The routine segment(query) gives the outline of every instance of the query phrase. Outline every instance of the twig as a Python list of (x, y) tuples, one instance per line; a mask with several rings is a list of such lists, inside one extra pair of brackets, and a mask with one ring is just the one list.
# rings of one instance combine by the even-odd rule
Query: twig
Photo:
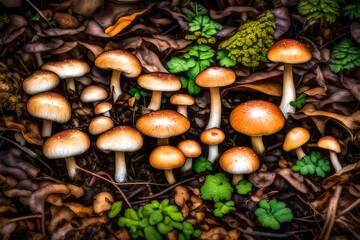
[(34, 214), (36, 215), (23, 216), (15, 218), (10, 219), (5, 223), (8, 223), (20, 221), (34, 218), (42, 218), (42, 214)]
[(238, 229), (243, 233), (254, 236), (263, 237), (281, 238), (287, 238), (295, 234), (300, 233), (308, 232), (312, 232), (312, 229), (301, 230), (297, 231), (293, 231), (282, 233), (281, 233), (261, 232), (252, 230), (253, 229), (248, 228), (244, 229), (240, 228)]
[(358, 205), (360, 204), (360, 198), (359, 198), (346, 208), (339, 213), (338, 214), (336, 217), (337, 218), (344, 214), (345, 214), (350, 211)]
[(30, 0), (26, 0), (27, 3), (36, 10), (41, 17), (47, 22), (49, 26), (53, 28), (52, 24), (50, 23), (41, 11), (41, 10), (38, 9)]

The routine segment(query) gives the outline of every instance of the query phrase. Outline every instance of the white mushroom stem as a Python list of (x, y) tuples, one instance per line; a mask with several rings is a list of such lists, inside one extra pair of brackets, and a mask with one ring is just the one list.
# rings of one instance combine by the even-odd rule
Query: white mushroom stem
[(37, 53), (34, 53), (37, 63), (37, 66), (38, 68), (43, 65), (43, 61), (42, 56), (40, 52), (35, 52)]
[(302, 148), (303, 147), (299, 147), (295, 149), (294, 150), (299, 160), (303, 158), (303, 157), (307, 155), (305, 153)]
[(221, 120), (221, 105), (220, 92), (220, 88), (218, 87), (211, 87), (210, 90), (211, 104), (210, 115), (207, 127), (206, 128), (206, 129), (215, 128), (220, 128)]
[(127, 171), (126, 169), (125, 154), (124, 152), (116, 151), (115, 154), (115, 181), (118, 182), (124, 182), (126, 179)]
[(65, 159), (66, 163), (67, 171), (70, 179), (73, 179), (76, 175), (76, 169), (78, 168), (78, 164), (77, 166), (74, 156), (69, 156), (71, 157), (66, 157)]
[(263, 155), (264, 151), (265, 153), (265, 148), (263, 143), (262, 136), (251, 136), (251, 140), (253, 149), (255, 153), (259, 155)]
[(42, 131), (41, 136), (44, 137), (50, 137), (52, 133), (52, 122), (53, 121), (44, 119), (43, 122)]
[(185, 163), (180, 169), (180, 171), (184, 172), (187, 171), (191, 170), (192, 166), (192, 164), (193, 158), (191, 157), (186, 157), (185, 159)]
[(112, 91), (113, 95), (113, 102), (114, 104), (122, 93), (121, 87), (120, 84), (120, 80), (121, 72), (116, 70), (113, 70), (110, 82), (110, 91)]
[(342, 167), (338, 159), (336, 152), (332, 151), (329, 151), (329, 154), (331, 162), (335, 170), (335, 172), (337, 172), (341, 170), (342, 168)]
[(166, 169), (164, 170), (167, 181), (169, 184), (174, 184), (176, 181), (174, 176), (173, 173), (172, 169)]
[(219, 156), (218, 146), (217, 144), (215, 145), (209, 145), (208, 154), (208, 158), (206, 159), (213, 163), (215, 162), (215, 161)]
[(283, 86), (282, 97), (281, 102), (279, 107), (283, 113), (285, 118), (287, 119), (289, 114), (294, 113), (295, 113), (295, 107), (292, 107), (290, 104), (291, 101), (295, 101), (296, 99), (296, 93), (295, 86), (293, 81), (292, 64), (289, 64), (285, 63), (284, 65), (283, 82)]
[(158, 138), (157, 141), (157, 146), (168, 145), (169, 145), (169, 138)]
[(187, 118), (188, 114), (187, 113), (187, 106), (185, 105), (178, 105), (177, 110), (177, 112), (181, 114), (185, 117)]
[(152, 94), (150, 102), (148, 106), (148, 109), (155, 110), (159, 110), (161, 106), (162, 92), (160, 91), (153, 91)]
[(243, 175), (241, 174), (234, 174), (232, 180), (232, 185), (235, 186), (243, 179)]
[(75, 82), (74, 78), (67, 78), (66, 81), (67, 88), (68, 92), (70, 90), (74, 92), (76, 91)]

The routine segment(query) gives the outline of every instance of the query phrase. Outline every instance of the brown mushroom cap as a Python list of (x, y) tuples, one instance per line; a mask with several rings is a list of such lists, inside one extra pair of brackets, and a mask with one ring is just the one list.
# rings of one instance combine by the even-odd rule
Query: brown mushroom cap
[(177, 147), (179, 149), (184, 153), (185, 157), (191, 157), (191, 158), (195, 157), (199, 157), (202, 151), (200, 144), (197, 141), (189, 139), (188, 140), (184, 140), (179, 143)]
[(112, 104), (109, 102), (103, 102), (99, 103), (95, 106), (94, 111), (95, 114), (101, 114), (108, 111), (112, 109)]
[(47, 158), (52, 159), (67, 158), (67, 157), (80, 155), (86, 151), (90, 146), (90, 140), (88, 136), (80, 130), (74, 129), (70, 129), (57, 133), (50, 137), (46, 140), (43, 146), (43, 153)]
[(149, 136), (157, 138), (167, 138), (179, 135), (186, 132), (190, 127), (190, 121), (181, 114), (172, 110), (160, 110), (153, 112), (149, 113), (139, 118), (136, 123), (136, 128), (142, 133)]
[(178, 91), (181, 87), (181, 82), (178, 77), (174, 75), (169, 73), (157, 72), (151, 72), (153, 73), (144, 74), (138, 77), (137, 81), (139, 85), (145, 89), (155, 91)]
[(233, 128), (238, 132), (242, 133), (249, 136), (256, 136), (269, 135), (273, 134), (277, 132), (282, 128), (285, 123), (285, 119), (280, 109), (274, 104), (270, 102), (261, 100), (252, 100), (247, 102), (246, 102), (239, 105), (233, 109), (230, 115), (230, 123)]
[(175, 94), (170, 97), (170, 103), (175, 105), (179, 105), (190, 106), (194, 104), (195, 102), (194, 98), (190, 95), (189, 94), (185, 94), (179, 93), (181, 94)]
[(217, 128), (210, 128), (212, 129), (208, 129), (202, 132), (200, 136), (200, 141), (205, 144), (210, 145), (215, 145), (219, 144), (224, 141), (225, 137), (225, 135), (223, 131), (221, 129)]
[(185, 161), (185, 157), (182, 151), (177, 148), (173, 146), (167, 145), (162, 145), (164, 146), (159, 146), (154, 149), (151, 153), (149, 157), (149, 162), (151, 166), (157, 169), (165, 170), (170, 169), (179, 168), (184, 165)]
[(27, 105), (27, 111), (33, 116), (39, 118), (53, 121), (61, 123), (64, 123), (70, 120), (71, 116), (71, 108), (69, 102), (62, 95), (52, 92), (43, 92), (33, 96), (28, 100)]
[(42, 69), (51, 71), (55, 73), (62, 79), (72, 78), (76, 77), (80, 77), (84, 75), (90, 71), (90, 69), (89, 65), (85, 62), (80, 60), (74, 59), (66, 59), (61, 61), (55, 62), (48, 62), (41, 66)]
[(42, 92), (49, 91), (53, 89), (57, 86), (59, 85), (60, 81), (59, 77), (54, 73), (50, 71), (44, 70), (38, 70), (26, 78), (24, 80), (22, 84), (23, 89), (27, 94), (32, 95)]
[(198, 74), (195, 79), (196, 84), (197, 84), (201, 87), (221, 87), (230, 85), (235, 82), (236, 78), (235, 72), (232, 70), (224, 67), (214, 66), (206, 69)]
[(88, 127), (89, 127), (89, 133), (93, 135), (101, 134), (102, 133), (114, 127), (114, 123), (112, 119), (106, 116), (98, 116), (91, 120), (91, 121)]
[(90, 85), (83, 89), (80, 96), (81, 101), (85, 103), (91, 102), (95, 102), (103, 100), (107, 98), (108, 96), (108, 92), (103, 88), (99, 86), (95, 85)]
[(284, 141), (283, 146), (284, 151), (290, 151), (300, 147), (306, 143), (310, 138), (310, 134), (308, 130), (304, 128), (300, 127), (296, 127), (292, 129), (286, 134)]
[(309, 61), (312, 57), (310, 49), (304, 44), (293, 39), (283, 39), (273, 44), (269, 49), (267, 53), (267, 58), (271, 61), (275, 62), (279, 62), (293, 64), (303, 63)]
[(259, 158), (257, 156), (255, 152), (251, 149), (247, 147), (234, 147), (230, 149), (229, 149), (222, 154), (219, 160), (220, 167), (225, 171), (232, 174), (246, 174), (254, 172), (259, 168), (260, 164)]
[(322, 136), (318, 141), (317, 145), (320, 149), (321, 148), (336, 152), (336, 153), (340, 153), (341, 151), (341, 147), (339, 142), (335, 137), (329, 136)]
[(129, 52), (124, 50), (112, 50), (101, 53), (97, 56), (95, 60), (95, 64), (98, 68), (110, 70), (116, 70), (122, 72), (123, 75), (127, 77), (132, 78), (136, 77), (141, 73), (142, 67), (140, 62), (136, 56)]

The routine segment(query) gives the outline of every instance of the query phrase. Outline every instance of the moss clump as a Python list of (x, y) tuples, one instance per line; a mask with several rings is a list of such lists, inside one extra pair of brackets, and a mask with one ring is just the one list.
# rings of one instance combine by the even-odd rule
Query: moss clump
[(339, 8), (340, 8), (338, 0), (300, 0), (298, 4), (298, 10), (300, 14), (305, 16), (309, 20), (314, 19), (325, 18), (328, 23), (333, 23), (336, 19), (337, 16), (339, 16)]
[(347, 70), (360, 66), (360, 47), (351, 40), (349, 38), (345, 38), (336, 46), (332, 49), (331, 56), (332, 59), (330, 65), (329, 65), (332, 72), (337, 73), (344, 70)]
[(262, 62), (267, 62), (266, 54), (269, 47), (274, 43), (273, 36), (276, 26), (273, 15), (268, 10), (265, 16), (255, 21), (251, 21), (246, 23), (239, 28), (235, 35), (223, 42), (219, 45), (219, 49), (224, 49), (229, 51), (228, 56), (233, 60), (240, 63), (245, 66), (252, 67), (256, 67)]
[(7, 76), (9, 75), (5, 73), (0, 73), (0, 108), (2, 112), (10, 111), (11, 112), (15, 112), (18, 118), (19, 117), (20, 117), (24, 109), (24, 103), (22, 103), (21, 98), (21, 97), (18, 93), (19, 87), (20, 87), (17, 81), (11, 77)]

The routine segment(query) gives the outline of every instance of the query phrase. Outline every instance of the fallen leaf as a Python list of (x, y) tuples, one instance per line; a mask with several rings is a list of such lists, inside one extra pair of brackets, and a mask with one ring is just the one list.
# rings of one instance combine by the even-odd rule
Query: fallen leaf
[(317, 199), (311, 202), (310, 203), (311, 207), (315, 209), (317, 212), (321, 213), (327, 206), (332, 196), (332, 193), (329, 191), (325, 191), (324, 193), (320, 195)]
[(192, 42), (182, 39), (176, 40), (171, 37), (172, 36), (166, 35), (155, 34), (154, 33), (153, 38), (145, 37), (142, 39), (153, 44), (158, 48), (161, 52), (166, 50), (170, 48), (171, 49), (182, 49), (189, 45)]
[(174, 190), (175, 193), (173, 199), (174, 197), (175, 204), (180, 207), (183, 207), (185, 205), (186, 201), (190, 200), (190, 194), (188, 189), (184, 186), (178, 185)]
[(106, 38), (110, 38), (110, 36), (106, 34), (105, 34), (103, 29), (96, 21), (92, 20), (90, 20), (84, 32), (87, 34), (98, 37)]
[(57, 28), (59, 27), (53, 28), (44, 29), (39, 26), (39, 24), (32, 24), (33, 28), (37, 31), (37, 35), (43, 37), (57, 36), (72, 35), (78, 34), (82, 32), (86, 29), (88, 22), (88, 20), (86, 20), (77, 28), (71, 29)]
[(325, 189), (329, 189), (329, 188), (338, 184), (342, 184), (346, 182), (347, 182), (353, 171), (355, 171), (360, 168), (360, 161), (357, 162), (352, 164), (350, 164), (344, 167), (339, 171), (332, 175), (326, 178), (322, 183), (322, 187)]
[(289, 29), (291, 24), (291, 22), (288, 11), (288, 8), (284, 7), (280, 7), (280, 8), (271, 9), (271, 13), (273, 14), (276, 26), (276, 28), (273, 34), (274, 38), (278, 38), (277, 39), (284, 35)]
[(249, 175), (249, 181), (252, 182), (255, 187), (260, 188), (264, 188), (269, 186), (272, 185), (276, 176), (276, 173), (272, 172), (268, 172), (258, 171)]
[(284, 168), (282, 169), (276, 169), (275, 172), (285, 179), (288, 183), (300, 192), (305, 194), (309, 194), (309, 191), (307, 187), (305, 186), (304, 181), (304, 177), (299, 173), (294, 172), (290, 169), (288, 168)]
[(282, 82), (279, 81), (275, 79), (269, 79), (267, 80), (259, 81), (252, 83), (247, 84), (243, 84), (236, 82), (229, 87), (221, 89), (221, 94), (222, 96), (226, 95), (227, 92), (232, 91), (247, 91), (252, 90), (264, 93), (273, 96), (282, 96)]
[(49, 51), (50, 54), (55, 54), (55, 55), (64, 53), (68, 52), (77, 46), (77, 42), (66, 42), (59, 47), (53, 50)]
[(350, 31), (351, 35), (355, 41), (358, 41), (356, 42), (360, 43), (360, 23), (353, 21), (350, 25)]
[(211, 18), (216, 20), (221, 19), (230, 15), (233, 13), (237, 13), (239, 14), (244, 13), (252, 15), (256, 15), (260, 13), (259, 12), (256, 8), (243, 6), (231, 6), (226, 8), (222, 11), (221, 10), (217, 11), (210, 9), (209, 13), (211, 17)]
[(99, 192), (93, 199), (93, 205), (94, 211), (97, 215), (98, 214), (102, 213), (111, 209), (111, 206), (114, 201), (114, 199), (112, 195), (108, 192)]
[(141, 46), (135, 54), (135, 55), (140, 61), (143, 67), (150, 72), (163, 72), (167, 73), (168, 72), (162, 64), (157, 54), (154, 53), (154, 52), (147, 48), (143, 46)]
[(172, 10), (176, 8), (174, 8), (169, 1), (162, 1), (156, 4), (159, 9), (167, 11), (174, 19), (176, 19), (179, 25), (182, 30), (187, 31), (188, 29), (188, 22), (184, 15), (181, 13)]
[(209, 239), (214, 240), (228, 239), (229, 238), (228, 233), (223, 227), (217, 227), (213, 228), (209, 228), (211, 229), (208, 231), (202, 231), (202, 233), (200, 237), (200, 239), (204, 239), (209, 240)]
[[(350, 91), (356, 99), (358, 101), (360, 101), (360, 84), (359, 79), (352, 78), (347, 76), (343, 74), (341, 74), (340, 77), (340, 81), (344, 87)], [(348, 100), (350, 101), (349, 97)]]

